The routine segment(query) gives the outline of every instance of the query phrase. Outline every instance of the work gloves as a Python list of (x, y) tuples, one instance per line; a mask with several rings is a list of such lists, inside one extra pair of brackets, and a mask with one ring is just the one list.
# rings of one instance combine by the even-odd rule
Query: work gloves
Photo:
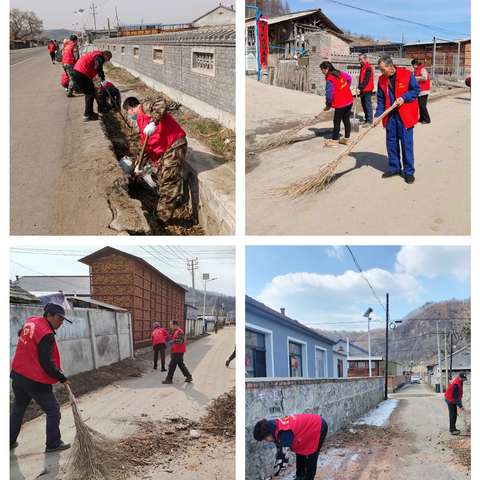
[(150, 123), (146, 125), (143, 131), (143, 134), (147, 137), (151, 136), (155, 131), (157, 126), (154, 122), (150, 122)]

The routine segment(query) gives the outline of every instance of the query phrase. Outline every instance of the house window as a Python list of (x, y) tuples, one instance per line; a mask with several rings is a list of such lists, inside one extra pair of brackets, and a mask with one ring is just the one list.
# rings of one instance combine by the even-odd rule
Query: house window
[(343, 360), (339, 359), (337, 359), (337, 376), (338, 378), (342, 378), (344, 376), (343, 373), (343, 368), (344, 370), (343, 364)]
[(317, 379), (318, 378), (322, 378), (327, 376), (325, 369), (325, 364), (326, 354), (325, 350), (316, 347), (315, 352), (315, 366), (316, 370), (315, 370)]
[(293, 341), (289, 341), (289, 369), (290, 377), (303, 377), (303, 369), (302, 365), (303, 361), (302, 354), (302, 345)]
[(113, 52), (116, 52), (116, 47), (114, 44), (113, 48)]
[(137, 58), (139, 58), (139, 47), (133, 47), (133, 56)]
[(152, 58), (154, 62), (162, 64), (164, 63), (164, 53), (163, 48), (160, 48), (154, 47), (152, 53)]
[(204, 49), (200, 50), (192, 50), (191, 65), (192, 71), (199, 73), (208, 75), (213, 76), (215, 75), (215, 57), (213, 49)]
[(368, 368), (368, 362), (364, 361), (357, 361), (357, 368), (361, 369)]
[(121, 54), (124, 55), (125, 53), (125, 46), (121, 46)]
[(265, 335), (248, 329), (246, 329), (246, 377), (267, 377), (266, 368), (266, 356)]

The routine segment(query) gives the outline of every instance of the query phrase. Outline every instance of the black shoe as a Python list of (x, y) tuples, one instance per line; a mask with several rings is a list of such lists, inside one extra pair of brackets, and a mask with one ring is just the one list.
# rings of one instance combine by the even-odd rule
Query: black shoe
[(64, 443), (66, 442), (61, 441), (59, 445), (57, 447), (47, 448), (45, 450), (46, 453), (58, 451), (66, 450), (70, 448), (72, 446), (68, 443)]
[(193, 379), (190, 375), (190, 377), (186, 377), (185, 380), (186, 383), (190, 383), (194, 380)]
[(166, 380), (162, 381), (162, 384), (171, 384), (174, 382), (170, 379), (164, 379)]
[(161, 371), (161, 372), (165, 372), (168, 370), (166, 368), (162, 368)]
[(406, 183), (409, 184), (410, 184), (414, 183), (415, 179), (414, 175), (412, 174), (406, 174), (404, 178)]
[(70, 92), (68, 94), (67, 92), (67, 97), (70, 98), (74, 97), (74, 94)]
[(456, 430), (458, 429), (455, 430), (450, 432), (452, 436), (453, 435), (458, 435), (460, 434), (460, 430)]
[(83, 119), (85, 122), (88, 121), (95, 121), (99, 119), (99, 118), (98, 114), (94, 113), (93, 114), (86, 116), (84, 115)]
[(401, 173), (400, 171), (396, 172), (387, 171), (382, 174), (382, 178), (389, 178), (394, 176), (401, 175)]
[(157, 370), (157, 366), (154, 366), (153, 369), (156, 370)]
[(18, 442), (17, 441), (13, 443), (10, 443), (10, 450), (11, 450), (15, 449), (18, 445)]
[(229, 365), (229, 361), (226, 361), (225, 364), (225, 365), (228, 369)]

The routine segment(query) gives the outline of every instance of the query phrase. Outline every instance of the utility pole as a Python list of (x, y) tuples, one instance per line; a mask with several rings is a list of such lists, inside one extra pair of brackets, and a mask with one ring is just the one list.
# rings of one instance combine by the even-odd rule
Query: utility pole
[(446, 387), (444, 388), (447, 388), (449, 382), (448, 381), (448, 359), (447, 340), (447, 329), (445, 326), (444, 335), (445, 358), (445, 383)]
[(432, 65), (432, 77), (435, 78), (436, 76), (436, 37), (433, 37), (433, 46)]
[(111, 38), (110, 20), (111, 19), (107, 18), (108, 33), (108, 37)]
[(450, 335), (450, 359), (449, 378), (449, 382), (452, 378), (453, 362), (453, 333), (451, 330)]
[(385, 360), (385, 370), (384, 375), (385, 379), (384, 392), (384, 399), (387, 400), (388, 396), (388, 371), (389, 363), (388, 365), (389, 347), (388, 337), (389, 335), (389, 293), (386, 293), (386, 328), (385, 335), (386, 333)]
[(187, 270), (191, 272), (192, 278), (193, 299), (193, 303), (195, 307), (196, 305), (196, 300), (195, 279), (195, 272), (198, 268), (198, 257), (190, 259), (187, 259)]
[(439, 372), (440, 390), (442, 393), (442, 374), (441, 369), (442, 371), (441, 362), (440, 346), (439, 331), (439, 321), (437, 318), (436, 324), (437, 344), (438, 364)]
[(117, 7), (115, 7), (115, 12), (117, 25), (117, 29), (119, 29), (119, 21)]
[(94, 24), (94, 28), (95, 32), (97, 30), (96, 19), (96, 10), (97, 6), (92, 2), (92, 4), (90, 8), (93, 18)]

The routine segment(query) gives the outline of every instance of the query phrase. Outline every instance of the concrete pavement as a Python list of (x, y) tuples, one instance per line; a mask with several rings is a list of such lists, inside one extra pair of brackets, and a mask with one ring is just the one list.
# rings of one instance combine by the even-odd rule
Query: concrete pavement
[[(209, 401), (233, 387), (235, 382), (235, 362), (226, 369), (225, 362), (235, 345), (235, 327), (229, 327), (219, 330), (218, 335), (212, 334), (187, 346), (185, 362), (195, 380), (191, 384), (185, 383), (182, 373), (177, 369), (173, 385), (161, 385), (166, 373), (152, 370), (141, 377), (122, 381), (81, 397), (79, 403), (83, 417), (91, 427), (111, 438), (121, 438), (127, 436), (136, 430), (133, 420), (141, 418), (142, 414), (148, 416), (142, 420), (158, 421), (173, 416), (182, 416), (196, 421), (202, 416)], [(55, 479), (69, 451), (58, 454), (44, 454), (45, 419), (43, 415), (23, 425), (19, 438), (19, 446), (10, 456), (11, 480), (33, 480), (46, 469), (46, 473), (41, 476), (41, 480), (51, 480)], [(62, 409), (62, 417), (61, 428), (63, 440), (67, 442), (73, 441), (75, 432), (70, 405), (65, 405)]]

